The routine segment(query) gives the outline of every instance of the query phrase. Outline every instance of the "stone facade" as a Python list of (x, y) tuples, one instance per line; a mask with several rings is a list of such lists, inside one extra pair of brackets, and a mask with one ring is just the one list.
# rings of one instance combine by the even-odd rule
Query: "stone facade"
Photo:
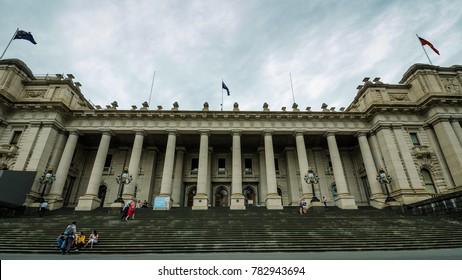
[[(310, 106), (303, 112), (295, 103), (291, 110), (271, 111), (265, 102), (261, 111), (240, 111), (237, 102), (232, 111), (210, 111), (206, 102), (200, 111), (183, 111), (175, 101), (171, 109), (151, 109), (145, 102), (141, 109), (119, 110), (116, 101), (104, 108), (91, 104), (84, 96), (72, 75), (34, 76), (29, 68), (19, 59), (0, 60), (0, 166), (4, 169), (20, 171), (36, 171), (37, 176), (25, 201), (30, 207), (40, 195), (43, 187), (38, 180), (49, 168), (53, 168), (57, 179), (43, 192), (52, 210), (66, 206), (86, 211), (101, 207), (120, 207), (120, 203), (114, 203), (122, 189), (115, 179), (127, 167), (133, 181), (123, 186), (121, 195), (124, 200), (132, 198), (151, 203), (157, 197), (169, 198), (170, 204), (165, 208), (190, 206), (194, 209), (205, 210), (209, 207), (229, 207), (234, 210), (244, 210), (248, 207), (261, 206), (273, 209), (297, 205), (301, 198), (309, 200), (313, 197), (313, 188), (317, 198), (326, 197), (329, 204), (346, 209), (354, 209), (362, 205), (371, 205), (378, 208), (386, 207), (387, 190), (398, 203), (408, 204), (442, 194), (462, 190), (462, 66), (442, 67), (419, 64), (411, 66), (398, 84), (384, 84), (376, 77), (372, 82), (366, 77), (351, 105), (338, 111), (323, 104), (320, 111), (312, 111)], [(375, 179), (381, 167), (393, 178), (390, 185), (381, 184)], [(309, 168), (319, 176), (319, 184), (310, 185), (303, 179)]]

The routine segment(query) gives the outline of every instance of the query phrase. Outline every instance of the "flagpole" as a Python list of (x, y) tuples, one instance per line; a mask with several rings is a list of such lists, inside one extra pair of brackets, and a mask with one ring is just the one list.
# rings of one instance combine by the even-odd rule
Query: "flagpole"
[(5, 53), (12, 41), (15, 37), (17, 33), (19, 30), (19, 29), (18, 27), (10, 41), (9, 42), (5, 49), (0, 57), (0, 61), (2, 59)]
[(153, 88), (153, 86), (155, 78), (155, 69), (154, 71), (153, 77), (152, 81), (150, 93), (148, 105), (149, 107), (151, 104), (151, 99)]
[(223, 111), (223, 84), (224, 82), (222, 77), (222, 88), (221, 86), (222, 90), (222, 94), (221, 107), (221, 111)]
[(291, 87), (292, 91), (293, 103), (295, 104), (294, 92), (293, 87), (291, 73), (289, 73), (290, 77)]
[(422, 48), (424, 51), (426, 56), (429, 61), (430, 65), (433, 65), (424, 47), (421, 41), (420, 40), (419, 36), (418, 35), (417, 33), (416, 35), (417, 37), (421, 46), (422, 46)]

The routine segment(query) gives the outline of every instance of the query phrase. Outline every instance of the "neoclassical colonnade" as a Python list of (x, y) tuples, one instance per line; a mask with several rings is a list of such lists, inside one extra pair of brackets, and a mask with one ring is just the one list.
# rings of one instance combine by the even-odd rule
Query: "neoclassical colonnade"
[[(395, 123), (378, 125), (372, 132), (360, 131), (355, 133), (364, 166), (371, 195), (369, 199), (371, 205), (381, 208), (384, 197), (382, 186), (375, 179), (379, 168), (383, 166), (394, 179), (391, 191), (395, 195), (401, 196), (405, 203), (407, 194), (425, 193), (412, 153), (406, 142), (403, 126)], [(450, 179), (447, 184), (448, 188), (462, 185), (462, 130), (459, 122), (441, 119), (426, 127), (425, 132), (429, 138), (436, 156), (442, 159), (441, 169), (444, 176)], [(178, 135), (183, 132), (176, 130), (167, 130), (167, 139), (160, 191), (156, 196), (178, 198), (181, 193), (185, 149), (176, 145)], [(278, 194), (273, 142), (274, 129), (261, 131), (263, 146), (257, 150), (260, 161), (260, 192), (268, 209), (282, 209), (281, 198)], [(91, 210), (99, 207), (98, 191), (102, 178), (104, 164), (114, 132), (110, 130), (100, 130), (101, 136), (89, 181), (83, 196), (79, 197), (76, 210)], [(345, 209), (353, 209), (357, 208), (354, 198), (349, 190), (336, 137), (337, 131), (327, 131), (322, 134), (326, 139), (332, 167), (334, 179), (338, 194), (335, 203), (338, 207)], [(215, 132), (209, 130), (200, 130), (199, 161), (197, 179), (197, 189), (192, 208), (196, 210), (206, 210), (210, 204), (207, 189), (210, 184), (210, 167), (211, 155), (209, 144), (210, 135)], [(73, 156), (81, 133), (77, 130), (70, 130), (56, 173), (56, 178), (47, 197), (54, 204), (54, 208), (62, 207), (63, 191)], [(243, 191), (241, 145), (241, 138), (247, 136), (240, 130), (232, 130), (229, 135), (232, 140), (231, 196), (230, 209), (245, 209)], [(313, 195), (310, 187), (303, 178), (309, 167), (305, 137), (309, 137), (303, 130), (284, 133), (289, 137), (294, 137), (299, 177), (296, 182), (301, 185), (299, 196), (309, 200)], [(132, 147), (128, 168), (134, 179), (131, 183), (125, 186), (122, 197), (127, 200), (135, 196), (135, 184), (141, 159), (144, 138), (151, 132), (141, 129), (135, 129), (131, 131), (135, 136)]]

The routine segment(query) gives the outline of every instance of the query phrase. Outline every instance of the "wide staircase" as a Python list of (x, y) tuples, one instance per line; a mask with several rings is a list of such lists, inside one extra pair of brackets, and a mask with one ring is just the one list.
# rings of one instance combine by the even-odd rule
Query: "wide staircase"
[(55, 240), (71, 221), (77, 221), (77, 228), (88, 237), (92, 229), (96, 229), (100, 235), (100, 242), (91, 249), (80, 250), (77, 254), (120, 254), (224, 252), (304, 252), (327, 251), (388, 250), (402, 250), (448, 248), (462, 248), (462, 219), (452, 217), (417, 216), (366, 207), (361, 207), (357, 210), (344, 210), (334, 207), (325, 207), (323, 212), (319, 213), (309, 211), (307, 215), (298, 215), (298, 207), (286, 207), (282, 210), (268, 210), (262, 207), (251, 207), (244, 211), (235, 211), (228, 208), (210, 208), (206, 211), (194, 211), (189, 208), (174, 208), (169, 211), (154, 211), (150, 209), (137, 209), (135, 220), (123, 221), (118, 213), (112, 213), (106, 209), (99, 209), (89, 212), (77, 212), (72, 209), (62, 209), (48, 213), (41, 218), (36, 215), (8, 218), (0, 218), (0, 253), (40, 253), (59, 254)]

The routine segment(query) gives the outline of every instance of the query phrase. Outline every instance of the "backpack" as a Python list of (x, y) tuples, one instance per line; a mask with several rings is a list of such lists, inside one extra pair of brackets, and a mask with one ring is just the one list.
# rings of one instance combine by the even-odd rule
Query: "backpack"
[(74, 227), (72, 225), (68, 225), (70, 226), (67, 226), (66, 230), (64, 231), (64, 235), (68, 236), (73, 235), (74, 235)]

